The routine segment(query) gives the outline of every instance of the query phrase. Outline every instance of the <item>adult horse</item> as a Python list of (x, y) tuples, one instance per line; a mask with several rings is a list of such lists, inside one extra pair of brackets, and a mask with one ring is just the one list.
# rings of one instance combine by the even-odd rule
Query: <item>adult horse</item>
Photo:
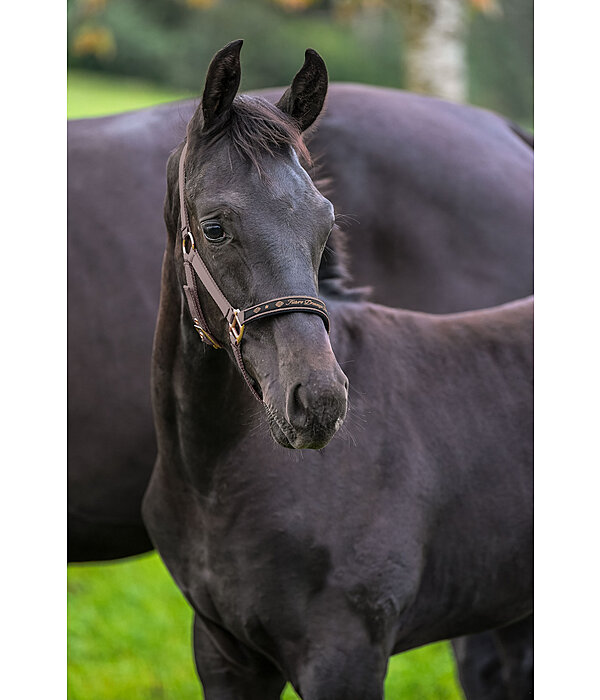
[[(306, 136), (320, 180), (327, 179), (327, 192), (346, 228), (356, 284), (372, 285), (372, 299), (390, 305), (435, 312), (450, 312), (496, 305), (532, 292), (532, 219), (533, 151), (507, 120), (483, 110), (391, 89), (333, 84), (318, 129)], [(111, 559), (147, 551), (151, 546), (140, 516), (140, 505), (156, 453), (148, 386), (151, 344), (158, 303), (158, 283), (163, 244), (160, 208), (164, 195), (164, 164), (174, 144), (180, 141), (195, 105), (187, 101), (99, 119), (68, 122), (68, 189), (69, 515), (69, 560), (80, 561)], [(284, 89), (256, 92), (275, 103)]]
[[(327, 333), (328, 317), (317, 297), (318, 266), (333, 222), (333, 208), (318, 191), (296, 157), (304, 152), (301, 134), (320, 112), (326, 89), (324, 68), (315, 53), (308, 53), (305, 65), (276, 107), (257, 99), (234, 98), (239, 84), (239, 41), (218, 52), (209, 70), (202, 103), (189, 124), (186, 140), (169, 159), (165, 213), (168, 235), (163, 264), (160, 308), (153, 354), (153, 396), (159, 455), (144, 502), (144, 517), (158, 551), (195, 612), (194, 656), (207, 698), (278, 698), (287, 678), (305, 699), (381, 698), (388, 655), (440, 639), (518, 623), (531, 614), (532, 300), (490, 310), (446, 316), (429, 316), (344, 300), (343, 281), (326, 278), (320, 291), (334, 293), (328, 300), (332, 322), (331, 345)], [(266, 422), (274, 439), (285, 448), (313, 448), (312, 452), (273, 451)], [(344, 419), (354, 423), (345, 438), (335, 435)], [(354, 391), (347, 417), (347, 380)], [(263, 402), (265, 411), (254, 409), (252, 393)]]

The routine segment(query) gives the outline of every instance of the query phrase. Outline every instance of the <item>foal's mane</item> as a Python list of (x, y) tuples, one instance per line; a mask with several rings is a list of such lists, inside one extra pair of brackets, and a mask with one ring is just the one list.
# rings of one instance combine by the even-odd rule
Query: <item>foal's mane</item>
[[(313, 163), (309, 150), (295, 121), (275, 106), (263, 98), (257, 96), (239, 95), (233, 101), (226, 124), (221, 126), (217, 133), (206, 135), (207, 143), (226, 136), (238, 154), (262, 172), (261, 161), (265, 154), (274, 156), (283, 149), (292, 148), (305, 168), (310, 172)], [(369, 294), (367, 289), (350, 289), (351, 275), (349, 271), (345, 232), (336, 224), (330, 236), (320, 264), (319, 273), (319, 289), (324, 296), (347, 300), (361, 300)], [(313, 177), (314, 184), (319, 188), (318, 181)]]

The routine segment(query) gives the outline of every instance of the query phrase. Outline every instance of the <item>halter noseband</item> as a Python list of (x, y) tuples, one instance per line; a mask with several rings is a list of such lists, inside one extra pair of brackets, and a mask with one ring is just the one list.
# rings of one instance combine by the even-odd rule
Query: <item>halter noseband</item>
[(241, 310), (232, 306), (222, 292), (196, 250), (194, 239), (189, 224), (184, 195), (185, 183), (185, 159), (187, 152), (187, 141), (180, 154), (178, 183), (179, 192), (183, 257), (186, 282), (183, 287), (193, 324), (203, 342), (217, 349), (222, 347), (210, 333), (200, 305), (195, 275), (199, 278), (205, 288), (216, 303), (228, 324), (230, 341), (234, 356), (245, 380), (253, 394), (258, 400), (262, 400), (244, 366), (240, 346), (245, 327), (249, 322), (288, 312), (301, 311), (320, 315), (329, 333), (329, 319), (325, 303), (317, 298), (305, 296), (289, 296), (276, 298)]

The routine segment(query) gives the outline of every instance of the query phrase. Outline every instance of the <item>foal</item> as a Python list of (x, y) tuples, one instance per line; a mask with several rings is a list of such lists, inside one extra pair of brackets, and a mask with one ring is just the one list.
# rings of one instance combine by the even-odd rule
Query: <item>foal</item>
[(155, 546), (194, 611), (194, 653), (207, 700), (278, 698), (287, 679), (306, 700), (381, 700), (388, 656), (415, 646), (513, 623), (531, 613), (532, 305), (531, 299), (490, 310), (438, 317), (345, 300), (341, 285), (325, 285), (339, 294), (326, 300), (332, 330), (329, 337), (324, 314), (295, 312), (241, 324), (238, 307), (223, 311), (221, 297), (248, 311), (282, 298), (317, 298), (317, 271), (333, 218), (331, 206), (316, 189), (297, 158), (303, 155), (301, 134), (319, 114), (327, 87), (319, 55), (307, 51), (305, 65), (277, 106), (235, 97), (239, 81), (239, 41), (218, 52), (210, 67), (202, 102), (188, 128), (187, 142), (170, 157), (165, 215), (168, 233), (153, 357), (153, 399), (159, 454), (144, 503), (144, 518)]

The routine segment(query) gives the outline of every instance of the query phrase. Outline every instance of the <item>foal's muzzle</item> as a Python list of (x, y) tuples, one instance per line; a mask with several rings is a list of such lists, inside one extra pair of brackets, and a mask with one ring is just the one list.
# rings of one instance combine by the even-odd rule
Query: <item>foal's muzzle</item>
[(313, 354), (308, 347), (304, 353), (299, 353), (298, 362), (284, 363), (286, 370), (281, 373), (278, 381), (267, 388), (265, 399), (271, 432), (274, 439), (282, 446), (294, 449), (319, 449), (324, 448), (341, 426), (346, 416), (348, 399), (348, 380), (340, 368), (327, 342), (327, 351)]
[(297, 449), (304, 448), (319, 449), (325, 446), (341, 426), (346, 416), (348, 395), (348, 382), (340, 367), (336, 367), (335, 377), (311, 376), (307, 382), (295, 385), (288, 393), (286, 400), (286, 416), (288, 424), (294, 432), (295, 438), (291, 446)]

